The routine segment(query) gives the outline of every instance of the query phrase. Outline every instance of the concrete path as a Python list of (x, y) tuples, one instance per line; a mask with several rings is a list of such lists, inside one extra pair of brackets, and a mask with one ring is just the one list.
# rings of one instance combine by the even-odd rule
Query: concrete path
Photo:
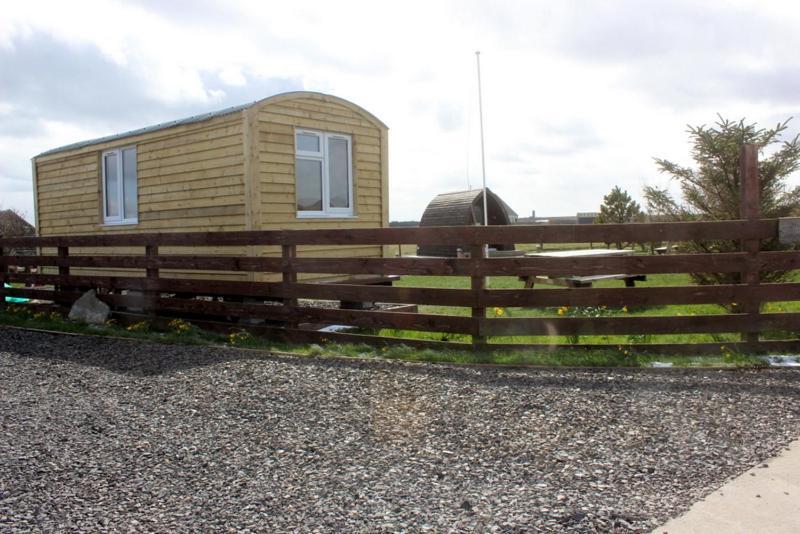
[(696, 503), (683, 515), (654, 530), (654, 534), (675, 534), (748, 533), (793, 534), (800, 533), (800, 439), (789, 444), (789, 449), (766, 462), (767, 467), (758, 466), (732, 480), (703, 500)]

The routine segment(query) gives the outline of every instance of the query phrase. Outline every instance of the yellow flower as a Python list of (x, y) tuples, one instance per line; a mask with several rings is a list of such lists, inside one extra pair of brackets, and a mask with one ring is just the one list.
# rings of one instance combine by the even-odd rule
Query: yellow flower
[(240, 331), (229, 334), (229, 340), (230, 344), (235, 345), (239, 344), (244, 343), (251, 339), (252, 337), (250, 333), (246, 331)]
[(191, 324), (187, 322), (180, 319), (174, 319), (169, 322), (168, 326), (174, 331), (179, 334), (183, 334), (189, 332), (191, 329)]
[(500, 307), (496, 307), (495, 306), (494, 311), (495, 316), (500, 317), (501, 317), (506, 314), (504, 308)]
[(622, 311), (624, 313), (628, 313), (628, 310), (627, 306), (623, 306)]
[(150, 325), (146, 320), (141, 322), (135, 323), (128, 326), (125, 330), (132, 332), (143, 332), (148, 330)]
[(563, 316), (566, 312), (568, 310), (564, 307), (560, 307), (559, 309), (558, 307), (557, 313), (559, 316)]

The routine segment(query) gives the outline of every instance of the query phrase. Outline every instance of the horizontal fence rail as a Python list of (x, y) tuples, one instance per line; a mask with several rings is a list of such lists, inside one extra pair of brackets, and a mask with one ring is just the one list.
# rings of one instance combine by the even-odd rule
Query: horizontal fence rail
[(456, 243), (475, 244), (499, 242), (520, 243), (585, 243), (590, 242), (613, 243), (620, 241), (645, 243), (667, 241), (765, 239), (777, 237), (779, 219), (762, 219), (755, 221), (740, 220), (689, 222), (570, 225), (549, 225), (428, 227), (313, 230), (280, 230), (258, 231), (123, 234), (39, 237), (11, 237), (3, 239), (3, 247), (41, 247), (176, 246), (221, 246), (340, 245), (395, 245), (399, 244), (440, 245)]
[[(763, 251), (751, 244), (778, 238), (779, 224), (777, 218), (710, 222), (491, 227), (462, 227), (137, 234), (27, 238), (0, 238), (0, 248), (34, 247), (36, 255), (0, 255), (0, 278), (16, 287), (0, 289), (0, 296), (33, 299), (68, 306), (90, 288), (117, 310), (149, 317), (178, 316), (216, 328), (240, 328), (229, 321), (258, 320), (255, 330), (280, 339), (385, 342), (374, 330), (431, 332), (443, 339), (460, 335), (458, 346), (481, 348), (550, 347), (548, 342), (512, 344), (501, 338), (522, 336), (550, 339), (566, 335), (571, 346), (579, 335), (623, 335), (644, 336), (683, 333), (740, 334), (743, 340), (735, 345), (752, 349), (798, 347), (795, 332), (800, 330), (800, 313), (761, 313), (761, 303), (800, 300), (800, 283), (759, 283), (759, 273), (800, 269), (800, 250)], [(490, 243), (680, 242), (689, 240), (713, 241), (730, 240), (750, 244), (739, 252), (591, 257), (484, 257), (485, 246)], [(549, 277), (706, 272), (711, 273), (740, 273), (741, 283), (711, 286), (487, 289), (486, 277)], [(414, 257), (313, 257), (317, 252), (302, 247), (324, 245), (330, 250), (356, 245), (447, 244), (460, 243), (472, 255), (458, 258)], [(745, 313), (650, 316), (558, 316), (555, 309), (616, 308), (704, 304), (736, 306)], [(464, 277), (463, 288), (411, 287), (360, 284), (358, 277), (366, 275), (388, 279), (396, 275)], [(346, 303), (393, 303), (396, 309), (337, 309), (326, 306), (331, 301)], [(245, 255), (192, 253), (192, 247), (249, 247)], [(515, 308), (551, 309), (548, 316), (508, 317), (503, 310)], [(311, 328), (334, 324), (366, 329), (366, 334), (320, 332)], [(305, 275), (334, 275), (347, 279), (336, 283), (297, 280)], [(782, 344), (758, 338), (763, 332), (785, 332)], [(446, 313), (420, 312), (407, 306), (452, 307)], [(441, 346), (431, 335), (426, 341), (400, 338), (400, 343)], [(677, 344), (647, 344), (649, 349), (682, 351)], [(694, 350), (718, 350), (721, 343), (694, 344)], [(259, 255), (256, 247), (279, 246), (270, 256)], [(224, 280), (226, 275), (249, 276), (250, 280)], [(187, 254), (174, 253), (173, 247), (188, 247)], [(160, 247), (170, 247), (169, 254), (160, 253)], [(272, 279), (260, 282), (258, 277), (271, 275)]]
[(800, 251), (770, 251), (753, 256), (746, 253), (682, 254), (658, 256), (640, 256), (568, 258), (535, 257), (527, 258), (294, 258), (290, 259), (217, 256), (173, 255), (134, 256), (130, 255), (92, 256), (0, 256), (0, 265), (112, 268), (165, 269), (258, 272), (335, 273), (390, 275), (498, 276), (538, 276), (597, 275), (621, 273), (656, 274), (660, 273), (753, 272), (800, 269)]

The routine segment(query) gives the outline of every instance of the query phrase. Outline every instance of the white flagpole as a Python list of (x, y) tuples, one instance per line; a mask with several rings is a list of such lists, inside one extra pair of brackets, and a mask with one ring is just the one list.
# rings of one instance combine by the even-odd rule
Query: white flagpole
[(484, 134), (482, 108), (481, 74), (480, 71), (480, 51), (476, 51), (477, 71), (479, 105), (480, 134), (481, 144), (481, 159), (482, 167), (483, 189), (483, 201), (484, 225), (488, 227), (488, 205), (487, 200), (486, 177), (484, 142)]

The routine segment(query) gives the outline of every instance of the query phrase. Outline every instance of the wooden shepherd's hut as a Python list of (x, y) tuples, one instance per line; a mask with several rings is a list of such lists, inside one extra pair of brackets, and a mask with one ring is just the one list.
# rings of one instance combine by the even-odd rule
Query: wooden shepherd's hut
[[(338, 97), (312, 92), (293, 92), (272, 96), (256, 102), (49, 150), (33, 158), (34, 197), (38, 236), (102, 235), (118, 233), (242, 231), (246, 230), (388, 228), (388, 126), (360, 106)], [(316, 257), (383, 257), (385, 248), (377, 244), (346, 247), (299, 246), (298, 254), (312, 253)], [(255, 256), (280, 256), (280, 247), (194, 247), (175, 250), (164, 246), (162, 254), (225, 254)], [(216, 278), (263, 280), (279, 279), (280, 274), (210, 272)], [(108, 270), (76, 268), (78, 274), (108, 274)], [(192, 277), (197, 273), (169, 272), (172, 277)], [(326, 274), (308, 274), (306, 278), (327, 278)], [(89, 248), (78, 251), (85, 256), (96, 252)]]
[[(439, 194), (429, 203), (422, 216), (419, 227), (432, 226), (467, 226), (484, 224), (483, 195), (483, 189), (471, 190)], [(487, 188), (487, 208), (489, 225), (511, 225), (518, 216), (502, 199)], [(456, 257), (459, 249), (466, 251), (466, 245), (450, 244), (446, 245), (422, 245), (418, 247), (418, 254), (424, 256), (433, 256)], [(514, 244), (493, 244), (489, 247), (498, 250), (514, 250)]]

